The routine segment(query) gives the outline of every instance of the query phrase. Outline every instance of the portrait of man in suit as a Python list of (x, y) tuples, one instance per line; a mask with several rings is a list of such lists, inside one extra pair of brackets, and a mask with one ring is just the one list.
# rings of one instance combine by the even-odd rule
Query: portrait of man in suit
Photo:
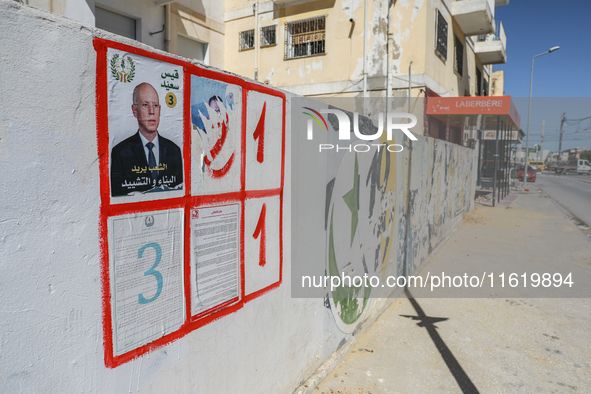
[(138, 130), (135, 134), (119, 143), (111, 150), (111, 196), (124, 196), (134, 192), (146, 192), (176, 190), (182, 189), (183, 179), (182, 156), (180, 148), (172, 141), (162, 136), (158, 130), (161, 110), (158, 93), (150, 83), (139, 83), (133, 91), (133, 103), (131, 107), (134, 116), (137, 120)]

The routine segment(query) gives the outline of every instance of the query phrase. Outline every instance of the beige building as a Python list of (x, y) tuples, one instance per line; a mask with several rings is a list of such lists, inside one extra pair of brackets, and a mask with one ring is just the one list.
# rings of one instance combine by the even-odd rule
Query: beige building
[[(261, 2), (251, 1), (226, 0), (225, 27), (225, 69), (291, 92), (311, 97), (408, 97), (419, 98), (427, 96), (459, 96), (490, 95), (493, 81), (491, 64), (506, 63), (506, 38), (502, 23), (494, 20), (495, 7), (508, 4), (508, 0), (374, 0), (277, 0)], [(444, 125), (438, 125), (436, 120), (425, 119), (425, 134), (461, 143), (463, 139), (461, 131), (443, 131)], [(495, 92), (503, 92), (502, 79), (495, 79)], [(420, 108), (414, 108), (413, 113), (423, 115)]]
[(25, 4), (63, 15), (89, 25), (142, 42), (153, 47), (220, 68), (224, 68), (224, 2), (189, 0), (100, 0), (22, 0)]
[(138, 41), (159, 49), (230, 71), (297, 94), (310, 97), (413, 97), (411, 111), (422, 120), (412, 131), (463, 144), (470, 138), (469, 132), (426, 115), (423, 110), (422, 99), (429, 96), (470, 96), (503, 95), (504, 81), (502, 72), (492, 72), (492, 64), (506, 63), (506, 38), (502, 23), (494, 20), (495, 7), (508, 4), (509, 0), (284, 0), (258, 1), (229, 0), (221, 1), (178, 0), (22, 0), (30, 5), (67, 16), (85, 23)]

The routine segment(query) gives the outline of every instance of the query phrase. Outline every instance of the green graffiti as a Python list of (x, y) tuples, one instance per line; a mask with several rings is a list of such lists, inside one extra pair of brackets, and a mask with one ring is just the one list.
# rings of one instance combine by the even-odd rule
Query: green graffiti
[[(363, 289), (363, 286), (358, 287), (352, 286), (344, 286), (342, 283), (341, 286), (332, 291), (333, 301), (336, 310), (334, 311), (345, 324), (350, 325), (356, 322), (362, 314), (368, 302), (371, 292), (371, 287), (365, 288), (363, 298), (363, 305), (360, 307), (358, 300), (360, 291)], [(337, 264), (334, 243), (333, 221), (334, 207), (334, 203), (331, 209), (331, 214), (329, 236), (329, 276), (341, 277)]]
[(354, 180), (353, 184), (353, 188), (342, 197), (345, 203), (350, 210), (352, 215), (351, 224), (351, 244), (352, 246), (358, 223), (359, 194), (359, 176), (357, 155), (355, 155)]

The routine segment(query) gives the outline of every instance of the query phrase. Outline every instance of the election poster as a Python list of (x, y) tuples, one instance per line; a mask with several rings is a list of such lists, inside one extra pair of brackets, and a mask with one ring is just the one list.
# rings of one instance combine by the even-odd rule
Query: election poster
[(174, 209), (117, 216), (110, 218), (109, 238), (111, 263), (110, 271), (113, 332), (113, 350), (115, 356), (123, 354), (175, 331), (184, 323), (185, 315), (183, 284), (183, 209)]
[(242, 130), (242, 88), (236, 85), (192, 75), (191, 80), (191, 120), (192, 194), (197, 195), (204, 195), (239, 191), (241, 187), (240, 180), (242, 156), (241, 146)]
[(183, 67), (115, 49), (109, 48), (107, 52), (109, 163), (110, 194), (112, 203), (134, 202), (183, 196), (184, 181), (183, 160)]

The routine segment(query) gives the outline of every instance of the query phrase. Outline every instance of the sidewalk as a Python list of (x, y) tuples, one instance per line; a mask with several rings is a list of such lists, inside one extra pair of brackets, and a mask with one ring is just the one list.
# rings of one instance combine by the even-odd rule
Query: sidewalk
[[(446, 298), (398, 299), (374, 324), (361, 334), (342, 360), (312, 392), (320, 394), (415, 393), (508, 393), (516, 392), (567, 393), (591, 392), (591, 298), (529, 298), (507, 297), (497, 294), (495, 298)], [(422, 271), (436, 272), (438, 268), (452, 262), (458, 265), (473, 264), (500, 272), (515, 262), (524, 262), (547, 272), (558, 267), (576, 270), (575, 282), (591, 284), (591, 238), (579, 230), (552, 201), (532, 188), (532, 192), (519, 194), (510, 205), (500, 205), (494, 208), (477, 204), (474, 211), (465, 217), (463, 224)]]

